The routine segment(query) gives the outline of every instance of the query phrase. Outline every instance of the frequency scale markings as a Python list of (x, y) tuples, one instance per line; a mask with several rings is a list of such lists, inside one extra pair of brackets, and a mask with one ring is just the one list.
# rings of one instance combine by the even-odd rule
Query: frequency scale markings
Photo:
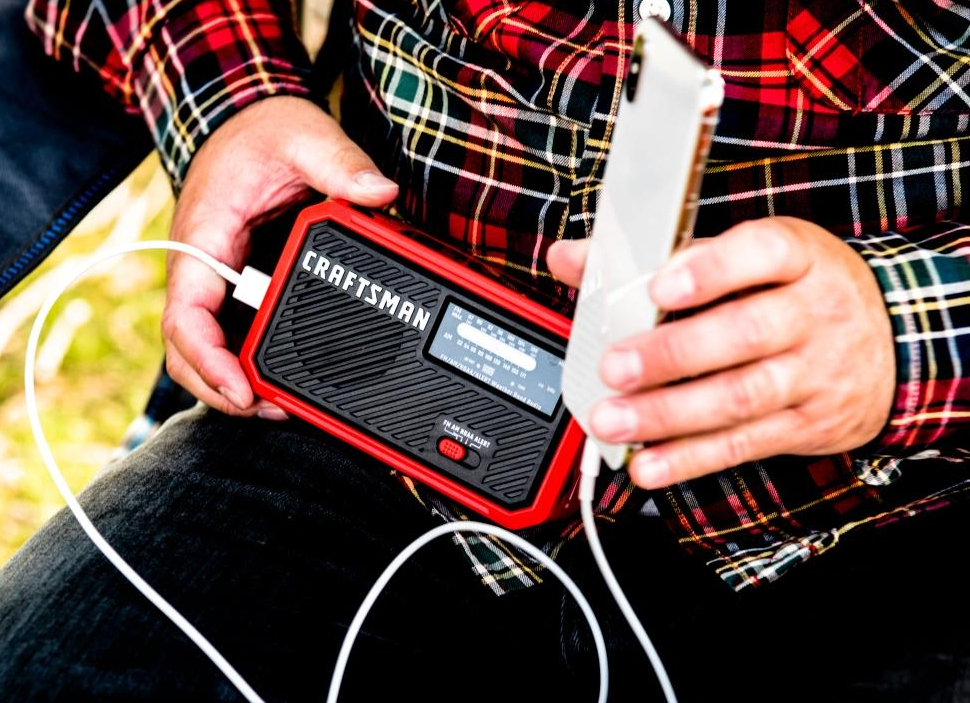
[(499, 325), (455, 303), (449, 303), (441, 323), (427, 351), (431, 356), (548, 416), (554, 412), (561, 394), (561, 377), (564, 362), (562, 358), (522, 338)]

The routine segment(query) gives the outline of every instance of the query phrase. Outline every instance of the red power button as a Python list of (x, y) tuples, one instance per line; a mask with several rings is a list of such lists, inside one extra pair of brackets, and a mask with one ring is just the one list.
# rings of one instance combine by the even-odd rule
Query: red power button
[(442, 455), (454, 461), (459, 462), (463, 461), (466, 457), (467, 453), (466, 447), (460, 443), (450, 438), (446, 437), (439, 439), (437, 446), (438, 452)]

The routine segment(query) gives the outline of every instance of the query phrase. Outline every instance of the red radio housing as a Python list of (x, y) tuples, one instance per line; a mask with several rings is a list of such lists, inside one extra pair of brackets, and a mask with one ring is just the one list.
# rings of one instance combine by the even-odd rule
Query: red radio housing
[(579, 460), (584, 434), (565, 408), (561, 396), (561, 371), (571, 320), (502, 283), (479, 262), (383, 214), (356, 208), (336, 199), (304, 208), (297, 218), (241, 351), (242, 365), (258, 395), (452, 499), (486, 519), (510, 529), (525, 528), (569, 515), (578, 508)]

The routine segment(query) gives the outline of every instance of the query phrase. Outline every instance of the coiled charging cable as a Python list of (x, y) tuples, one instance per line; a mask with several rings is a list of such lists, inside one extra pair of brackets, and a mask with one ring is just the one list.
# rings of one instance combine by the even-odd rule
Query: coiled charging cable
[[(84, 511), (57, 465), (40, 420), (35, 387), (35, 366), (41, 331), (55, 303), (69, 287), (91, 269), (111, 259), (128, 253), (151, 250), (170, 250), (190, 255), (208, 265), (234, 287), (233, 296), (258, 309), (270, 277), (248, 266), (241, 274), (195, 246), (169, 240), (147, 240), (111, 249), (84, 263), (49, 294), (36, 316), (28, 338), (24, 371), (26, 408), (31, 429), (43, 462), (68, 508), (91, 541), (118, 571), (192, 641), (229, 680), (250, 703), (265, 703), (257, 693), (206, 637), (131, 567), (100, 533)], [(353, 643), (370, 609), (394, 573), (419, 549), (439, 536), (461, 532), (488, 534), (501, 538), (536, 559), (561, 581), (579, 605), (590, 627), (597, 651), (600, 678), (598, 702), (605, 703), (608, 695), (608, 666), (605, 641), (601, 629), (590, 605), (576, 584), (554, 560), (529, 542), (503, 528), (486, 523), (463, 521), (442, 525), (429, 531), (410, 544), (389, 564), (367, 594), (350, 625), (338, 655), (327, 696), (327, 703), (335, 703)], [(603, 552), (594, 523), (592, 504), (595, 480), (599, 471), (600, 457), (594, 444), (587, 439), (582, 460), (580, 498), (583, 523), (595, 559), (613, 595), (651, 662), (661, 684), (668, 703), (675, 703), (676, 698), (662, 663), (651, 642), (616, 580)]]

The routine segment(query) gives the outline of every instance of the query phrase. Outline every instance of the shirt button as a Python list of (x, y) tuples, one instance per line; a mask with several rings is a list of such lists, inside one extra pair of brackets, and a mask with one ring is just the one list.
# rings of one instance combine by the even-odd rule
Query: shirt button
[(666, 21), (670, 18), (671, 12), (671, 8), (667, 0), (641, 0), (639, 7), (639, 13), (641, 18), (656, 17), (662, 21)]

